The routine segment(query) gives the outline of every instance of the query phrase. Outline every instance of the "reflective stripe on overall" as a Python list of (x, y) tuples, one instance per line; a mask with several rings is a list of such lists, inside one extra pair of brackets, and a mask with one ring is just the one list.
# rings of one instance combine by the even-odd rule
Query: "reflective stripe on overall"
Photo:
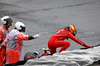
[(3, 25), (1, 26), (0, 27), (0, 33), (1, 31), (0, 36), (0, 46), (1, 44), (1, 40), (4, 40), (5, 39), (7, 34), (9, 31), (7, 30), (6, 29)]
[(0, 28), (4, 29), (3, 30), (4, 36), (5, 39), (6, 37), (6, 36), (9, 31), (6, 30), (2, 27), (4, 26), (0, 26)]

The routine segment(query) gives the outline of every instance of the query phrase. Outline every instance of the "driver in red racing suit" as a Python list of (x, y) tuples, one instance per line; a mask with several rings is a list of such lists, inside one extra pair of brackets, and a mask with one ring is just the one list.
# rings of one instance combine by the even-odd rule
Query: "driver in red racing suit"
[(75, 37), (76, 33), (77, 33), (74, 25), (70, 25), (68, 26), (63, 29), (59, 30), (52, 36), (48, 42), (48, 46), (50, 50), (51, 49), (50, 53), (51, 53), (52, 56), (55, 52), (56, 54), (56, 48), (61, 47), (62, 47), (59, 52), (65, 51), (70, 45), (70, 42), (68, 41), (64, 41), (64, 40), (69, 38), (73, 40), (79, 44), (85, 47), (94, 48), (92, 47), (87, 45), (77, 38)]

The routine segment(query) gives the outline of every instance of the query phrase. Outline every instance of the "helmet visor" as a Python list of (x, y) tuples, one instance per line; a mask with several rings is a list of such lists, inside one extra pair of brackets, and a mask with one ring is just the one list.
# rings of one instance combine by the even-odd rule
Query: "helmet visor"
[(21, 26), (22, 30), (21, 28), (22, 33), (23, 31), (24, 33), (26, 28)]
[(5, 20), (8, 24), (10, 22), (12, 26), (12, 24), (13, 22), (11, 18), (7, 18), (9, 19), (4, 19), (4, 22)]

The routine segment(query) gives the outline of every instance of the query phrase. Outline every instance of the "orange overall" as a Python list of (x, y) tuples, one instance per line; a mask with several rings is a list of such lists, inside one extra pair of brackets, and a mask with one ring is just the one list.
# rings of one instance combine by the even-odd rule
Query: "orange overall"
[[(4, 25), (0, 26), (0, 46), (3, 41), (4, 39), (5, 41), (6, 36), (9, 31), (9, 29), (7, 30)], [(5, 62), (5, 58), (4, 60), (5, 56), (5, 47), (3, 46), (1, 47), (0, 48), (0, 66), (2, 66)]]
[(20, 60), (21, 60), (22, 53), (23, 41), (24, 40), (29, 40), (28, 35), (22, 34), (24, 33), (17, 31), (19, 30), (13, 29), (7, 36), (3, 44), (6, 46), (6, 63), (10, 63), (8, 64), (13, 63), (14, 63)]
[(8, 32), (9, 32), (9, 28), (8, 31), (3, 24), (1, 27), (0, 25), (0, 44), (1, 46), (1, 41), (5, 39)]

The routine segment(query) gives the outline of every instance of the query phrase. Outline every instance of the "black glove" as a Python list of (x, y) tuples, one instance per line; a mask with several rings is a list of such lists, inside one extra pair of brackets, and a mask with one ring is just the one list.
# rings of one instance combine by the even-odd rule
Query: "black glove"
[(29, 40), (31, 40), (35, 38), (31, 36), (30, 37), (29, 35)]
[(4, 40), (1, 39), (0, 43), (2, 43)]

